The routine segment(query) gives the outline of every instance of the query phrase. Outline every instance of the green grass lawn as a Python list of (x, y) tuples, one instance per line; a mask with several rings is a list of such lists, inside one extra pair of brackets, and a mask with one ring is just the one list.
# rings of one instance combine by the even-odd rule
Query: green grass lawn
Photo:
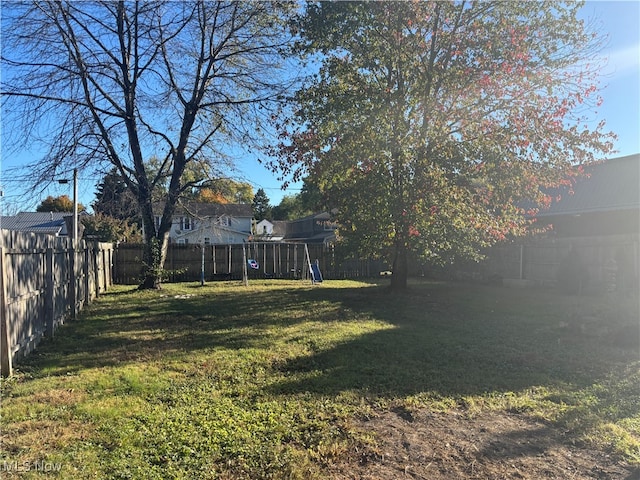
[(567, 298), (554, 292), (429, 282), (414, 283), (407, 294), (390, 296), (380, 284), (333, 280), (316, 286), (290, 281), (252, 281), (248, 289), (235, 283), (165, 285), (163, 291), (141, 291), (117, 285), (18, 365), (16, 376), (2, 383), (1, 473), (39, 479), (44, 469), (58, 478), (132, 479), (203, 478), (322, 478), (323, 469), (356, 450), (375, 448), (376, 437), (355, 426), (355, 420), (391, 408), (460, 409), (470, 416), (488, 409), (528, 414), (567, 431), (571, 438), (640, 465), (640, 379), (638, 299), (611, 295)]

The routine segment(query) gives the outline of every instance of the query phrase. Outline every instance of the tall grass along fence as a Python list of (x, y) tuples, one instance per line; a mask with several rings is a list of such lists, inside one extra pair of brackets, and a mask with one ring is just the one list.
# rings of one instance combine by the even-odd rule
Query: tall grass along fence
[(53, 336), (57, 327), (70, 317), (75, 317), (76, 313), (111, 285), (113, 253), (112, 244), (81, 241), (74, 253), (70, 239), (31, 233), (0, 230), (0, 308), (1, 322), (0, 363), (2, 376), (11, 375), (13, 363), (33, 350), (43, 336)]

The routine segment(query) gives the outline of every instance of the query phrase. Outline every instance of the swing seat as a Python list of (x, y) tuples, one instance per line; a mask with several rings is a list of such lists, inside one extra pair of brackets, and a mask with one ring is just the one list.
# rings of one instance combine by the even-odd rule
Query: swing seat
[(259, 265), (257, 261), (253, 259), (249, 259), (247, 260), (248, 266), (252, 269), (257, 270), (259, 269)]

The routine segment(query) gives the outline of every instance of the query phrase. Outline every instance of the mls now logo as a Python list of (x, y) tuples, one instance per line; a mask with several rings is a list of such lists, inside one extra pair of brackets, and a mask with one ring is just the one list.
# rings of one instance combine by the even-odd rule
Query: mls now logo
[(26, 472), (30, 471), (43, 472), (60, 472), (62, 468), (62, 464), (38, 460), (34, 462), (29, 461), (17, 462), (4, 461), (0, 463), (0, 472)]

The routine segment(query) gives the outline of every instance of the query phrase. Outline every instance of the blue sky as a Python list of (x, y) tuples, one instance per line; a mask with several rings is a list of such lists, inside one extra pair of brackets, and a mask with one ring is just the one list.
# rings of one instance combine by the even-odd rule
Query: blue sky
[[(599, 32), (607, 36), (601, 55), (605, 58), (606, 64), (602, 71), (600, 93), (604, 100), (602, 105), (598, 110), (596, 124), (602, 119), (606, 120), (605, 130), (614, 132), (619, 136), (615, 146), (618, 152), (612, 156), (622, 156), (640, 153), (640, 0), (615, 1), (609, 0), (587, 1), (581, 12), (585, 21), (594, 21)], [(286, 192), (282, 192), (277, 181), (264, 167), (247, 158), (245, 170), (251, 182), (264, 188), (272, 204), (278, 204), (283, 194), (296, 194), (295, 188)]]
[[(619, 1), (600, 0), (587, 2), (582, 11), (582, 17), (586, 20), (594, 20), (600, 33), (607, 36), (602, 54), (607, 62), (602, 72), (600, 93), (604, 101), (598, 110), (596, 123), (601, 119), (606, 120), (606, 130), (614, 131), (619, 137), (616, 143), (617, 153), (613, 156), (621, 156), (640, 153), (640, 0)], [(0, 159), (2, 168), (0, 184), (6, 195), (0, 199), (0, 213), (5, 214), (18, 210), (32, 210), (48, 195), (72, 195), (71, 185), (52, 185), (41, 194), (25, 191), (24, 186), (7, 177), (4, 173), (7, 168), (33, 161), (33, 152), (25, 152), (10, 161), (4, 158)], [(276, 175), (252, 158), (246, 157), (238, 164), (244, 180), (250, 182), (255, 189), (264, 188), (273, 205), (278, 204), (284, 195), (291, 195), (298, 192), (299, 185), (293, 185), (288, 191), (282, 191)], [(79, 179), (79, 201), (88, 207), (95, 198), (96, 178), (88, 173), (81, 173)]]
[(607, 129), (615, 132), (619, 137), (615, 148), (620, 152), (615, 156), (621, 156), (640, 153), (640, 0), (620, 1), (602, 1), (588, 1), (582, 11), (583, 19), (597, 18), (596, 22), (601, 25), (600, 31), (608, 35), (608, 40), (602, 54), (607, 60), (607, 66), (603, 69), (601, 97), (605, 100), (598, 113), (599, 118), (605, 119)]

